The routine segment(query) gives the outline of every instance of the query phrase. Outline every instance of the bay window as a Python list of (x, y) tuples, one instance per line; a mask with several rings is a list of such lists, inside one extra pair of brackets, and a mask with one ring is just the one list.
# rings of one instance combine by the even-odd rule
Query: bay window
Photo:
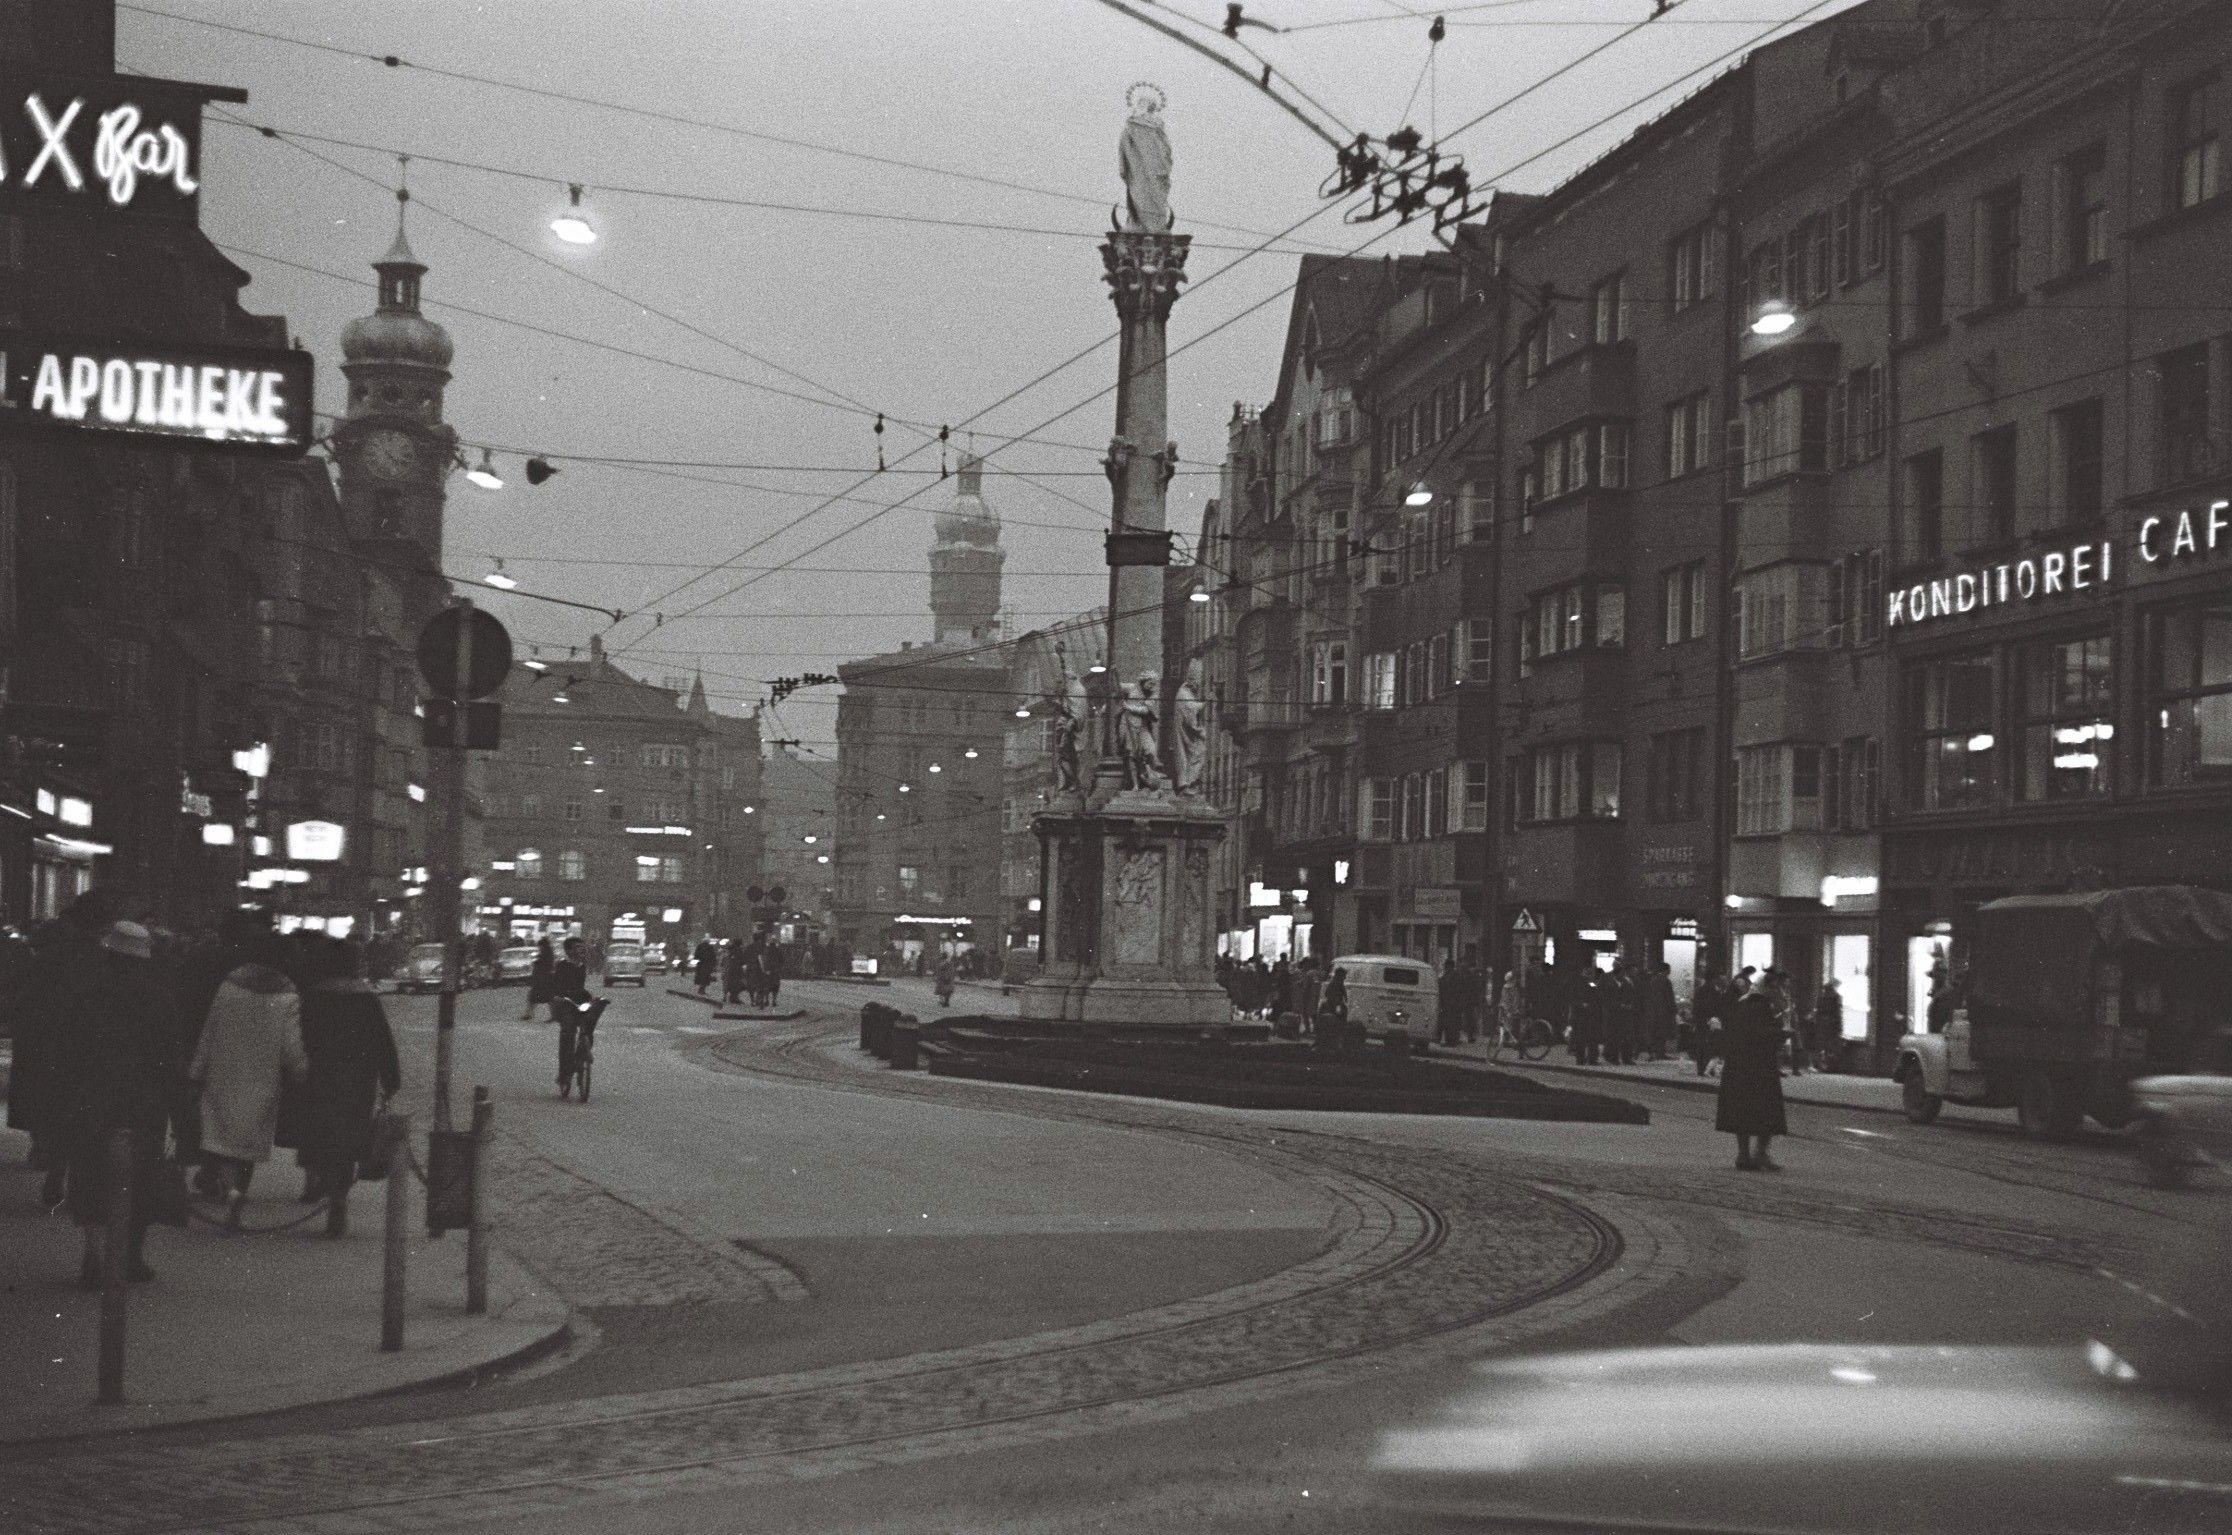
[(1489, 829), (1490, 784), (1489, 765), (1486, 761), (1474, 760), (1457, 764), (1462, 776), (1456, 830), (1468, 832), (1483, 832)]
[(1588, 648), (1618, 648), (1624, 645), (1625, 591), (1621, 582), (1584, 581), (1538, 595), (1521, 619), (1522, 675), (1535, 660)]
[(1364, 706), (1373, 710), (1392, 710), (1397, 705), (1396, 682), (1396, 658), (1394, 652), (1374, 652), (1367, 656), (1364, 683)]
[(1829, 823), (1824, 813), (1825, 798), (1832, 792), (1828, 780), (1835, 775), (1825, 767), (1825, 747), (1800, 743), (1776, 743), (1738, 749), (1736, 753), (1737, 836), (1777, 835), (1789, 832), (1819, 830)]
[(1742, 484), (1748, 488), (1790, 473), (1819, 473), (1828, 470), (1828, 388), (1821, 384), (1791, 383), (1746, 401), (1744, 413)]
[(2105, 635), (2042, 641), (2025, 646), (2021, 654), (2022, 698), (2020, 796), (2029, 800), (2078, 798), (2108, 793), (2113, 749), (2111, 643)]
[(1316, 705), (1340, 706), (1347, 702), (1348, 647), (1346, 641), (1318, 641), (1312, 647), (1311, 702)]
[(1827, 636), (1829, 572), (1817, 565), (1783, 564), (1748, 573), (1739, 579), (1734, 592), (1734, 617), (1740, 658), (1750, 658), (1822, 646)]
[(1614, 421), (1582, 424), (1570, 427), (1537, 442), (1534, 469), (1536, 500), (1549, 501), (1596, 486), (1615, 490), (1628, 486), (1629, 430), (1626, 422)]
[(1530, 749), (1518, 759), (1519, 773), (1516, 796), (1517, 819), (1523, 823), (1542, 823), (1586, 819), (1612, 819), (1620, 815), (1622, 751), (1619, 742), (1598, 740), (1568, 742)]
[(1994, 723), (1996, 681), (1994, 656), (1989, 652), (1979, 652), (1931, 661), (1908, 672), (1905, 705), (1910, 748), (1908, 800), (1917, 811), (1988, 806), (1992, 799), (1997, 746)]

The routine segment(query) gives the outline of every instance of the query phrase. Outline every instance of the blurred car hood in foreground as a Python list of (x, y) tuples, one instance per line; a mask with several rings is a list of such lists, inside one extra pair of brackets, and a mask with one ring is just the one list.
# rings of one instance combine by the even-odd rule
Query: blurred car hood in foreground
[(1549, 1356), (1482, 1365), (1478, 1379), (1425, 1424), (1384, 1434), (1372, 1464), (1384, 1502), (1414, 1517), (1405, 1529), (1572, 1529), (1921, 1535), (1925, 1532), (2232, 1531), (2232, 1439), (2222, 1402), (2150, 1389), (2121, 1357), (2099, 1343), (2059, 1348), (1799, 1345), (1684, 1347)]

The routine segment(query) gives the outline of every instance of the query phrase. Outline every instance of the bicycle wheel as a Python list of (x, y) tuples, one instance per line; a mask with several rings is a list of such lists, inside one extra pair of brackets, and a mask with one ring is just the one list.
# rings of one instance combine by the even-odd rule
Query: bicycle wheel
[(592, 1057), (585, 1051), (578, 1064), (577, 1077), (580, 1102), (585, 1103), (589, 1100), (592, 1074)]
[(1521, 1026), (1520, 1037), (1516, 1050), (1521, 1059), (1532, 1062), (1540, 1061), (1548, 1055), (1554, 1043), (1554, 1035), (1549, 1025), (1541, 1019), (1529, 1019)]

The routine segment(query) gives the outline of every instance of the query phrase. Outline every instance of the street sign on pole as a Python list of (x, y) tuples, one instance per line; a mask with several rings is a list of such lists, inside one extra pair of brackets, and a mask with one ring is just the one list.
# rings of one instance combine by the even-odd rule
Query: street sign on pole
[(480, 699), (500, 689), (512, 666), (512, 644), (507, 630), (496, 617), (465, 601), (435, 614), (422, 628), (416, 647), (418, 667), (433, 694), (446, 699)]
[(1528, 934), (1539, 934), (1542, 930), (1540, 922), (1529, 909), (1522, 908), (1513, 921), (1511, 930), (1515, 933)]

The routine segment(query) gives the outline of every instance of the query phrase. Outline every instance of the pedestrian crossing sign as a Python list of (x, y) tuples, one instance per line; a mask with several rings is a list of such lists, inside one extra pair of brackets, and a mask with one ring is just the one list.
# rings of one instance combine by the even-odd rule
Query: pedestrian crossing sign
[(1516, 933), (1530, 933), (1539, 934), (1542, 930), (1540, 922), (1529, 909), (1522, 908), (1512, 924), (1512, 931)]

